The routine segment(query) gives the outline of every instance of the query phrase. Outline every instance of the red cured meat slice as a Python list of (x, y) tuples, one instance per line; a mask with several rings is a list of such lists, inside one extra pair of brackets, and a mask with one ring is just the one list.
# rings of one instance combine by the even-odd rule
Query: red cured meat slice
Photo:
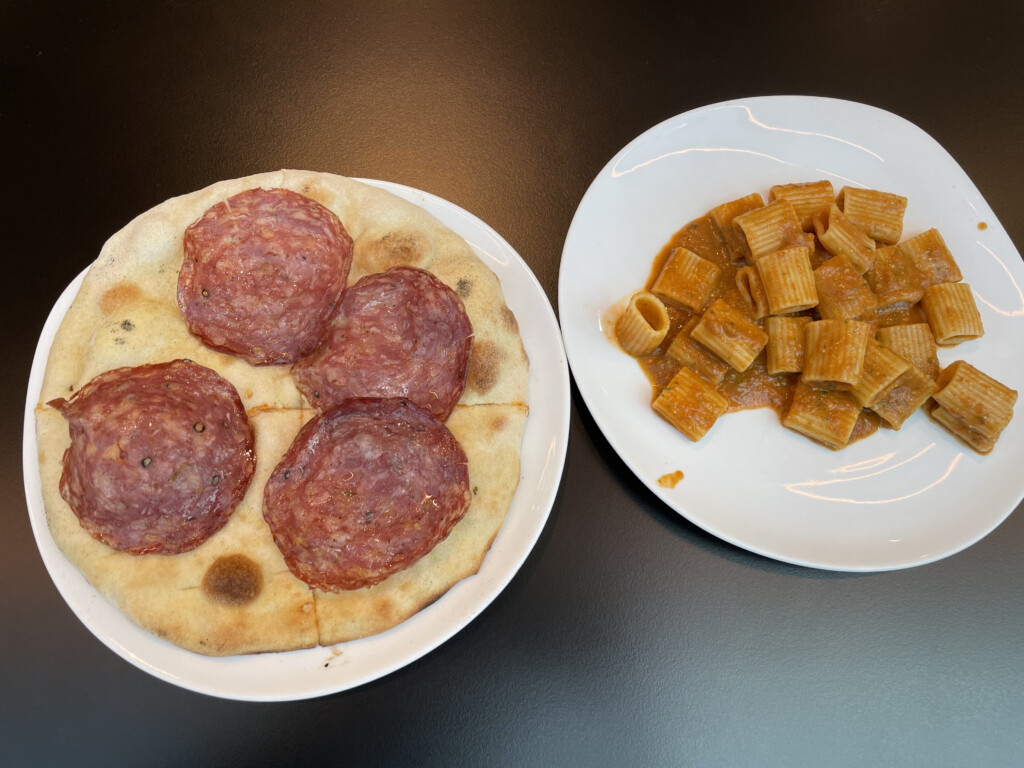
[(429, 411), (439, 420), (445, 422), (464, 391), (472, 345), (472, 327), (460, 298), (452, 289), (428, 272), (415, 267), (398, 266), (385, 272), (366, 276), (346, 290), (323, 344), (313, 354), (292, 366), (293, 379), (309, 401), (322, 411), (351, 397), (404, 397)]
[(178, 360), (167, 363), (116, 369), (100, 374), (69, 399), (52, 400), (49, 404), (60, 410), (69, 422), (71, 444), (64, 454), (60, 492), (86, 529), (94, 538), (115, 549), (133, 554), (177, 554), (198, 547), (226, 523), (248, 487), (255, 468), (254, 436), (235, 387), (214, 371), (189, 361)]
[(349, 590), (371, 585), (413, 564), (443, 540), (468, 509), (471, 497), (465, 453), (451, 432), (427, 412), (405, 399), (358, 398), (347, 401), (307, 422), (272, 474), (264, 489), (263, 513), (292, 573), (311, 586), (330, 591)]
[(185, 231), (183, 264), (179, 274), (177, 300), (191, 332), (213, 348), (237, 354), (256, 365), (291, 363), (318, 346), (344, 290), (352, 260), (352, 240), (336, 215), (317, 202), (287, 189), (247, 190), (211, 207)]

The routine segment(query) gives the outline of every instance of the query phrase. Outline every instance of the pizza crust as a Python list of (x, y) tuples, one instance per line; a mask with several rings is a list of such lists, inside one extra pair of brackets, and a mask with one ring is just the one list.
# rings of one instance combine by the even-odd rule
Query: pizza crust
[[(477, 572), (506, 515), (519, 480), (519, 451), (527, 413), (528, 362), (514, 315), (506, 306), (499, 280), (463, 240), (422, 209), (380, 189), (339, 176), (301, 171), (283, 171), (217, 183), (207, 189), (172, 199), (137, 217), (106, 243), (59, 328), (50, 353), (37, 412), (37, 433), (44, 502), (52, 536), (67, 558), (106, 597), (139, 626), (186, 649), (211, 656), (289, 650), (336, 643), (388, 630), (440, 597), (458, 581)], [(468, 512), (445, 541), (414, 565), (369, 588), (341, 593), (315, 592), (289, 572), (262, 516), (262, 491), (269, 474), (313, 411), (293, 383), (289, 366), (253, 366), (242, 359), (209, 349), (189, 333), (176, 303), (176, 289), (184, 229), (213, 204), (252, 187), (286, 187), (319, 201), (338, 215), (355, 242), (350, 280), (403, 263), (430, 271), (460, 294), (475, 332), (466, 390), (447, 424), (467, 453), (474, 497)], [(237, 388), (257, 439), (257, 469), (248, 491), (226, 527), (192, 552), (172, 556), (120, 554), (91, 538), (58, 492), (62, 455), (70, 441), (65, 420), (47, 401), (72, 394), (99, 373), (113, 368), (165, 361), (184, 357), (216, 370)]]

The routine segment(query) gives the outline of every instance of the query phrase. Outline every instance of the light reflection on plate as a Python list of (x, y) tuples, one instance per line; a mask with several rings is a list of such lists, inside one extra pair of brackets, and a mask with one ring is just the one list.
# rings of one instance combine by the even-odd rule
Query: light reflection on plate
[[(902, 118), (862, 104), (812, 97), (761, 97), (712, 105), (671, 118), (632, 141), (599, 174), (582, 200), (565, 241), (559, 283), (559, 316), (569, 362), (582, 397), (609, 443), (652, 492), (696, 525), (733, 544), (782, 561), (826, 569), (857, 571), (896, 569), (934, 561), (965, 548), (995, 528), (1024, 497), (1024, 418), (1018, 413), (989, 457), (976, 455), (919, 412), (897, 432), (888, 429), (835, 453), (781, 427), (768, 409), (724, 416), (703, 440), (694, 445), (650, 410), (650, 386), (637, 364), (606, 339), (605, 310), (644, 285), (653, 257), (676, 231), (717, 204), (782, 183), (830, 179), (837, 191), (843, 185), (871, 187), (908, 196), (904, 238), (936, 226), (956, 257), (977, 298), (986, 331), (984, 338), (939, 352), (941, 365), (962, 358), (1018, 391), (1024, 389), (1020, 339), (1024, 336), (1024, 267), (1017, 251), (985, 201), (956, 162), (929, 136)], [(685, 477), (672, 488), (659, 485), (658, 478), (679, 470)]]
[(98, 593), (62, 555), (48, 532), (40, 487), (34, 417), (48, 353), (59, 323), (79, 288), (84, 272), (69, 286), (55, 305), (39, 339), (29, 382), (24, 423), (23, 464), (30, 522), (45, 565), (67, 604), (96, 637), (129, 662), (160, 679), (194, 691), (230, 699), (268, 701), (304, 699), (346, 690), (379, 678), (413, 662), (448, 640), (483, 611), (511, 580), (529, 555), (547, 520), (559, 486), (567, 450), (570, 402), (568, 369), (555, 315), (540, 284), (523, 260), (498, 233), (470, 213), (436, 196), (394, 183), (362, 179), (422, 207), (467, 240), (480, 258), (499, 276), (507, 303), (517, 317), (530, 364), (530, 412), (524, 432), (520, 483), (505, 522), (477, 574), (458, 583), (438, 601), (386, 633), (347, 643), (292, 652), (218, 658), (204, 657), (173, 646), (136, 627)]

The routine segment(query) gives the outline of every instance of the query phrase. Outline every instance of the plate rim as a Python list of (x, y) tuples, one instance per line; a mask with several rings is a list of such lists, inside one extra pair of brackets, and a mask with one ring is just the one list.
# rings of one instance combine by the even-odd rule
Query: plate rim
[[(203, 656), (172, 645), (133, 624), (86, 581), (85, 577), (61, 553), (49, 532), (42, 498), (34, 413), (39, 400), (47, 358), (56, 330), (90, 267), (83, 269), (65, 288), (49, 312), (35, 347), (26, 395), (22, 448), (23, 478), (28, 516), (37, 548), (52, 582), (69, 608), (95, 638), (138, 669), (175, 686), (213, 697), (243, 701), (292, 701), (319, 697), (357, 688), (413, 664), (458, 634), (500, 595), (524, 565), (546, 527), (563, 478), (568, 447), (571, 402), (570, 376), (563, 341), (552, 304), (529, 265), (496, 230), (474, 214), (436, 195), (398, 182), (352, 177), (354, 181), (375, 186), (423, 208), (463, 238), (498, 277), (510, 306), (523, 326), (534, 329), (535, 336), (522, 335), (524, 347), (531, 356), (529, 412), (522, 437), (520, 482), (508, 514), (478, 572), (457, 583), (440, 599), (388, 631), (350, 642), (293, 651), (220, 657)], [(255, 679), (264, 684), (263, 673), (291, 664), (307, 666), (319, 677), (317, 684), (286, 687), (250, 685)], [(377, 645), (404, 649), (372, 667), (349, 673), (349, 664), (330, 665), (352, 647), (373, 662)], [(538, 469), (526, 453), (529, 438), (547, 445), (547, 461)], [(212, 683), (202, 675), (203, 669), (224, 672), (235, 684)], [(484, 237), (507, 261), (502, 264), (473, 241)], [(177, 661), (187, 673), (173, 672), (163, 655), (154, 663), (152, 649)], [(422, 626), (431, 631), (424, 643), (411, 636)], [(115, 627), (111, 628), (103, 617), (112, 613)], [(529, 496), (522, 495), (529, 477)], [(535, 390), (547, 393), (542, 399), (534, 395)]]

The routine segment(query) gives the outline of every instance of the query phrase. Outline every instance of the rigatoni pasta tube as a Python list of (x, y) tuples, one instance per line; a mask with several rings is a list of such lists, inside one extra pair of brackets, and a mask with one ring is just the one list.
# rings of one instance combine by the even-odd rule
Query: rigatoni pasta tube
[(818, 298), (810, 258), (811, 249), (804, 247), (794, 247), (768, 254), (759, 259), (756, 264), (767, 298), (771, 314), (776, 315), (796, 313), (817, 306)]
[(834, 204), (834, 191), (831, 182), (826, 180), (812, 182), (784, 184), (771, 187), (769, 191), (769, 200), (786, 199), (791, 203), (801, 223), (802, 228), (806, 231), (812, 231), (814, 218), (828, 211), (829, 207)]
[(946, 409), (933, 403), (929, 415), (937, 423), (977, 452), (983, 454), (988, 454), (995, 446), (997, 439), (986, 437), (980, 434), (974, 433), (968, 428), (955, 416)]
[(921, 278), (911, 258), (896, 246), (887, 246), (876, 250), (874, 263), (864, 276), (870, 287), (877, 297), (877, 304), (879, 308), (900, 304), (911, 305), (919, 301), (923, 293)]
[(931, 416), (955, 435), (979, 452), (988, 453), (1012, 418), (1014, 405), (1019, 393), (963, 361), (957, 361), (943, 370), (936, 382), (936, 390), (932, 396), (936, 405), (931, 411)]
[(682, 368), (664, 388), (652, 404), (653, 409), (694, 442), (701, 439), (721, 415), (725, 413), (730, 404), (728, 400), (689, 368)]
[(765, 255), (784, 248), (798, 246), (814, 247), (814, 236), (804, 232), (799, 219), (792, 205), (788, 200), (780, 199), (764, 207), (755, 209), (736, 217), (735, 224), (742, 230), (751, 254), (752, 264)]
[(666, 303), (696, 312), (702, 311), (722, 272), (720, 267), (684, 247), (677, 247), (672, 251), (651, 287), (651, 292)]
[(748, 320), (738, 311), (721, 299), (717, 299), (709, 306), (691, 333), (692, 338), (708, 348), (737, 371), (745, 370), (767, 344), (768, 336), (761, 328)]
[(809, 316), (773, 316), (766, 319), (766, 328), (769, 338), (767, 349), (766, 369), (769, 374), (774, 375), (784, 373), (798, 373), (803, 370), (805, 346), (805, 326), (812, 321)]
[(863, 277), (844, 256), (835, 256), (819, 265), (813, 272), (818, 300), (817, 310), (822, 319), (846, 319), (858, 317), (877, 307), (877, 298)]
[(909, 324), (889, 326), (878, 329), (876, 336), (879, 342), (908, 361), (933, 380), (939, 375), (939, 367), (936, 343), (928, 323), (913, 323)]
[(984, 331), (982, 320), (969, 285), (962, 282), (957, 283), (941, 283), (932, 285), (925, 289), (921, 300), (921, 304), (938, 346), (953, 346), (967, 340), (975, 339), (983, 335)]
[(820, 320), (809, 323), (805, 329), (805, 357), (802, 381), (811, 387), (841, 390), (851, 390), (861, 378), (868, 340), (872, 335), (872, 326), (867, 323), (851, 320)]
[(744, 197), (721, 204), (712, 209), (709, 213), (717, 227), (722, 230), (733, 224), (736, 217), (756, 208), (764, 207), (764, 202), (760, 193), (754, 192)]
[(619, 343), (626, 352), (635, 357), (649, 354), (655, 350), (665, 337), (670, 325), (670, 321), (666, 308), (655, 295), (642, 290), (632, 296), (626, 309), (616, 322), (615, 331)]
[(752, 262), (752, 258), (743, 233), (735, 223), (736, 217), (753, 209), (763, 207), (764, 203), (762, 196), (756, 192), (744, 197), (717, 206), (709, 212), (713, 222), (724, 240), (732, 260)]
[(861, 411), (860, 407), (847, 393), (814, 389), (799, 381), (794, 390), (792, 400), (788, 411), (782, 422), (784, 426), (799, 432), (835, 450), (841, 449), (847, 445), (855, 427)]
[(738, 269), (735, 276), (735, 284), (741, 297), (747, 305), (755, 319), (762, 319), (770, 314), (770, 308), (764, 286), (759, 272), (755, 267), (745, 266)]
[(908, 256), (915, 265), (921, 277), (923, 287), (945, 282), (959, 282), (962, 278), (961, 270), (937, 229), (932, 228), (895, 246)]
[(846, 217), (875, 240), (888, 244), (896, 244), (902, 235), (904, 213), (907, 205), (907, 198), (891, 193), (874, 190), (849, 187), (843, 187), (840, 191), (837, 200)]
[(928, 400), (935, 388), (934, 381), (912, 365), (893, 382), (881, 392), (872, 405), (871, 410), (887, 422), (892, 429), (899, 430), (903, 423)]

